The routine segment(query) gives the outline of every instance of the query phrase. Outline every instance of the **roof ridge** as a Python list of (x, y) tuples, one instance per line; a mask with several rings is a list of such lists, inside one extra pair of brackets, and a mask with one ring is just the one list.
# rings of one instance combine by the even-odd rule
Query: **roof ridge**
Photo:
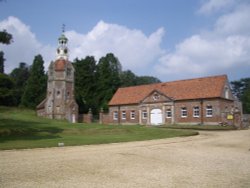
[(161, 84), (168, 83), (178, 82), (189, 81), (203, 79), (201, 80), (212, 78), (223, 77), (227, 77), (227, 75), (226, 74), (222, 74), (220, 75), (208, 76), (204, 77), (200, 77), (192, 78), (188, 79), (176, 80), (165, 82), (161, 82)]
[(137, 85), (124, 87), (120, 87), (119, 89), (127, 88), (140, 87), (150, 86), (159, 85), (178, 82), (190, 81), (194, 80), (203, 79), (201, 80), (212, 78), (223, 77), (227, 77), (227, 75), (226, 74), (222, 74), (220, 75), (208, 76), (204, 77), (200, 77), (187, 79), (177, 80), (170, 81), (157, 83), (145, 84), (141, 85)]

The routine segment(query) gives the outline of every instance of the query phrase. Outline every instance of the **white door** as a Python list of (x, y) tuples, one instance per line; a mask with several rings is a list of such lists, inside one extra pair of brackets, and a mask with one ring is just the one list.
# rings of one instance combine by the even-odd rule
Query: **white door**
[(162, 110), (160, 109), (153, 109), (150, 114), (151, 124), (154, 125), (159, 125), (163, 123), (162, 116)]

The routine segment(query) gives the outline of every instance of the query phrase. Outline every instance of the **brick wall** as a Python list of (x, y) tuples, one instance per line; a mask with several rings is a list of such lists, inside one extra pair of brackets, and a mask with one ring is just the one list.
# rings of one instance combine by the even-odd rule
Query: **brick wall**
[[(151, 110), (155, 109), (159, 109), (163, 110), (162, 113), (166, 113), (165, 109), (166, 110), (171, 107), (172, 104), (174, 105), (174, 111), (171, 118), (167, 118), (166, 114), (162, 115), (165, 116), (165, 120), (163, 122), (166, 124), (176, 123), (197, 124), (217, 124), (223, 120), (223, 112), (228, 110), (229, 112), (233, 108), (234, 102), (229, 100), (221, 99), (205, 99), (203, 100), (194, 100), (176, 101), (173, 103), (156, 103), (145, 104), (144, 106), (134, 105), (121, 106), (117, 107), (117, 106), (110, 107), (110, 111), (109, 116), (106, 120), (114, 124), (146, 124), (150, 122), (150, 114)], [(148, 109), (148, 119), (143, 119), (141, 115), (138, 113)], [(187, 116), (182, 118), (181, 111), (182, 107), (186, 107), (187, 111)], [(212, 107), (212, 116), (207, 116), (207, 109), (208, 105)], [(194, 115), (194, 107), (199, 107), (199, 114), (196, 118)], [(118, 113), (117, 119), (115, 121), (113, 117), (114, 112)], [(135, 115), (134, 119), (131, 119), (131, 112), (134, 111)], [(141, 117), (141, 121), (139, 118)], [(165, 106), (165, 108), (162, 107)]]

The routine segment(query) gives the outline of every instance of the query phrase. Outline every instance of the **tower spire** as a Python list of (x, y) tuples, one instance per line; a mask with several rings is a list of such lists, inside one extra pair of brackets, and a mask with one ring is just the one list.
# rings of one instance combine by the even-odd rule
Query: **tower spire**
[(62, 24), (62, 34), (64, 34), (65, 30), (65, 26), (66, 28), (65, 24)]

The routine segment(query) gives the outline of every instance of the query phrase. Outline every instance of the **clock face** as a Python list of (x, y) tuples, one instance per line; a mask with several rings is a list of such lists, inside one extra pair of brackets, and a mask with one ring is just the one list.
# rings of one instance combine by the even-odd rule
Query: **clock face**
[(160, 97), (159, 94), (155, 93), (153, 96), (153, 100), (156, 100), (154, 101), (159, 100)]

